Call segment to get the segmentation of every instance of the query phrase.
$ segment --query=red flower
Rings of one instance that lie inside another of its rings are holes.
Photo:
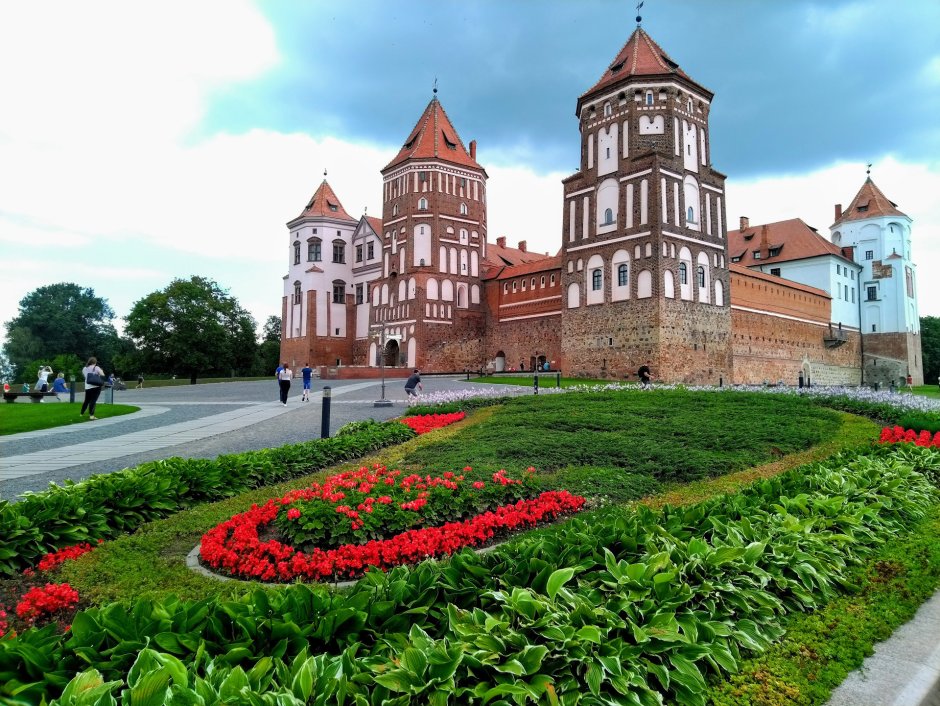
[[[71,607],[78,603],[80,595],[68,583],[56,584],[49,583],[44,587],[33,587],[25,595],[16,608],[17,615],[22,619],[32,621],[44,614],[50,614],[62,609]]]
[[[301,513],[299,509],[295,508],[288,509],[287,515],[288,519],[293,520],[297,519],[301,517]]]
[[[485,487],[485,483],[482,481],[477,481],[473,483],[473,487],[478,490],[482,489]]]

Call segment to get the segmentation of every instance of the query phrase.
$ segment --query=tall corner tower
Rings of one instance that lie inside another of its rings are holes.
[[[923,384],[923,363],[916,286],[916,267],[912,258],[912,219],[897,208],[897,204],[888,199],[869,176],[848,207],[835,206],[835,223],[830,227],[832,242],[843,248],[851,248],[853,259],[863,268],[859,275],[859,310],[863,340],[863,374],[865,383],[897,384],[910,374],[916,384]]]
[[[347,290],[352,281],[352,271],[348,252],[357,221],[348,214],[325,177],[300,214],[287,223],[289,269],[283,280],[281,359],[296,368],[303,364],[322,365],[350,364],[353,357],[350,318],[351,303]]]
[[[726,259],[724,175],[713,169],[708,119],[713,94],[693,80],[638,26],[597,82],[576,101],[581,141],[580,170],[564,180],[562,268],[563,300],[562,333],[564,366],[575,373],[622,377],[649,360],[657,380],[716,384],[731,377],[729,281]]]
[[[475,369],[482,365],[485,318],[482,302],[481,264],[486,254],[486,172],[476,160],[476,141],[465,146],[436,95],[437,90],[393,160],[382,170],[383,183],[382,272],[380,278],[372,283],[370,335],[374,338],[369,355],[370,363],[376,365],[383,327],[385,340],[384,357],[385,365],[405,365],[432,371]]]

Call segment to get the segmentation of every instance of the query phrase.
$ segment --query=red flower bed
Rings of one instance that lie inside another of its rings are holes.
[[[455,412],[457,413],[420,415],[404,417],[400,421],[410,427],[419,435],[454,423],[460,421],[465,418],[465,412]]]
[[[879,439],[879,443],[913,443],[918,446],[940,448],[940,431],[933,435],[930,431],[924,430],[918,433],[914,430],[905,430],[899,426],[883,428]]]
[[[38,565],[39,570],[44,571],[48,571],[56,568],[67,561],[75,559],[82,555],[91,551],[97,547],[86,542],[79,544],[65,547],[57,551],[46,554],[40,561]],[[103,540],[99,540],[97,544],[103,543]]]
[[[16,607],[16,613],[19,618],[29,621],[33,621],[45,615],[49,615],[61,610],[71,608],[79,602],[79,593],[67,583],[57,584],[48,583],[43,587],[36,586],[30,589]]]
[[[262,541],[258,532],[273,521],[281,507],[283,500],[271,500],[218,525],[202,537],[201,558],[205,564],[234,576],[265,581],[289,581],[299,577],[314,580],[360,577],[371,565],[382,570],[452,553],[464,547],[484,545],[500,535],[531,527],[580,510],[585,502],[583,497],[573,495],[567,491],[548,491],[535,498],[505,505],[462,522],[452,522],[439,526],[407,531],[385,540],[376,540],[357,545],[349,544],[328,550],[315,549],[307,554],[275,540]]]

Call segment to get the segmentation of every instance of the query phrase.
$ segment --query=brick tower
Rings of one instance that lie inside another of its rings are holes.
[[[923,385],[923,363],[914,265],[911,245],[912,219],[898,209],[896,204],[888,199],[869,176],[848,207],[843,210],[841,205],[835,206],[835,221],[830,228],[833,243],[845,249],[850,248],[856,263],[863,267],[859,275],[859,311],[863,341],[863,379],[865,383],[899,384],[910,374],[916,385]]]
[[[724,175],[712,169],[708,119],[712,93],[693,80],[638,26],[597,83],[577,100],[581,142],[580,170],[563,181],[564,199],[561,273],[563,288],[562,349],[564,368],[578,374],[616,377],[633,376],[640,365],[650,360],[654,378],[672,381],[715,383],[730,380],[731,364],[729,281],[726,259]]]
[[[382,273],[371,285],[371,300],[369,363],[376,366],[384,324],[384,358],[386,366],[403,366],[442,371],[476,369],[482,365],[485,321],[481,292],[481,264],[486,254],[486,171],[476,162],[476,143],[471,141],[466,149],[436,95],[437,91],[394,159],[382,170],[383,182]]]

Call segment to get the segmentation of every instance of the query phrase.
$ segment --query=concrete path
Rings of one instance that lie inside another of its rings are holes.
[[[913,619],[901,627],[887,640],[875,646],[875,652],[834,691],[827,706],[940,706],[940,592],[936,592],[931,599],[922,605]]]

